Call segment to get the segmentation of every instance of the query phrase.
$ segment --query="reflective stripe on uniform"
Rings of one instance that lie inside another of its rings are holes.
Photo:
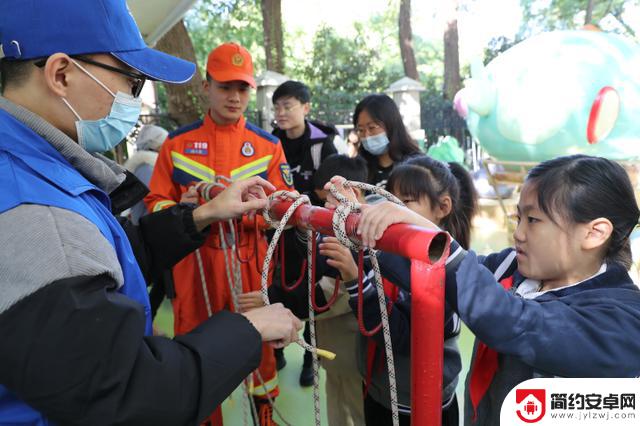
[[[270,380],[266,381],[263,386],[261,383],[254,386],[252,394],[255,396],[265,396],[271,393],[277,388],[278,384],[278,379],[277,375]]]
[[[252,162],[246,164],[231,171],[231,179],[235,181],[248,178],[266,171],[268,167],[270,161],[273,157],[273,155],[268,155]]]
[[[165,201],[160,201],[155,204],[153,208],[153,212],[156,212],[164,209],[165,208],[172,206],[178,203],[175,202],[170,200],[163,200]]]
[[[194,177],[194,180],[209,182],[213,182],[215,175],[215,171],[212,169],[177,152],[173,151],[171,153],[173,166],[178,169]]]

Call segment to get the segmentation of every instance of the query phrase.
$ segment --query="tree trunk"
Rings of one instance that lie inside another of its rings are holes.
[[[589,0],[587,5],[584,24],[587,25],[592,23],[592,19],[593,9],[594,4],[593,0]]]
[[[458,6],[458,0],[449,0],[450,9],[444,34],[444,83],[443,94],[446,99],[453,100],[454,96],[461,88],[461,83],[459,57],[457,16]]]
[[[267,70],[275,71],[284,74],[283,32],[282,27],[281,0],[261,0],[261,6],[263,22],[264,44]]]
[[[173,84],[163,83],[167,91],[169,116],[181,125],[189,124],[199,119],[208,109],[208,100],[202,88],[202,79],[199,67],[197,67],[196,72],[192,79],[188,82],[184,84]],[[182,19],[166,34],[157,43],[156,48],[164,52],[192,62],[197,64],[193,44]]]
[[[399,37],[401,55],[403,63],[405,75],[415,80],[419,81],[419,77],[417,69],[417,65],[412,44],[411,11],[411,0],[400,0],[400,9],[398,17]]]

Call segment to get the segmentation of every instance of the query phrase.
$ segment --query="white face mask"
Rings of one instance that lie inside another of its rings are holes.
[[[364,149],[368,152],[373,155],[380,155],[384,153],[388,150],[388,146],[390,142],[385,132],[372,136],[367,137],[362,140],[362,144]]]
[[[110,112],[106,117],[98,120],[83,120],[80,116],[64,97],[62,100],[77,118],[76,125],[78,137],[78,141],[85,150],[92,153],[108,151],[112,149],[122,141],[134,127],[140,115],[141,109],[141,99],[122,92],[113,93],[109,88],[73,59],[70,59],[73,63],[109,93],[114,99]]]

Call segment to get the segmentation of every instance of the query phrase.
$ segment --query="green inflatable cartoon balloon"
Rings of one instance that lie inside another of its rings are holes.
[[[472,66],[472,76],[454,99],[454,105],[459,114],[465,118],[470,132],[494,159],[506,161],[541,161],[563,155],[579,153],[602,156],[616,160],[632,160],[640,158],[640,45],[619,35],[594,31],[581,30],[548,32],[525,40],[501,54],[486,66]]]

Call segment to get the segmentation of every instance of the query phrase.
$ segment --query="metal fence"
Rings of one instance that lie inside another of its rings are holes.
[[[475,170],[480,166],[479,161],[482,156],[482,152],[481,148],[472,137],[467,127],[465,120],[461,118],[450,103],[446,102],[441,102],[436,105],[422,105],[421,110],[421,126],[425,131],[425,150],[433,144],[437,143],[440,138],[446,136],[451,136],[456,138],[465,153],[465,161],[470,168]]]
[[[326,111],[322,110],[312,111],[311,114],[314,119],[327,123],[338,125],[352,126],[353,120],[353,109],[339,109],[337,110]]]

